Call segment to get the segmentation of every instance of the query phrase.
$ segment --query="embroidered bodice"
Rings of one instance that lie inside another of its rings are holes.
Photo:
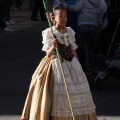
[[[59,54],[60,54],[62,58],[66,59],[68,61],[72,61],[73,56],[71,48],[71,45],[70,44],[67,46],[58,42],[58,48]]]

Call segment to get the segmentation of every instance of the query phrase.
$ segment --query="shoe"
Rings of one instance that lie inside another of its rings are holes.
[[[39,19],[35,18],[31,18],[32,21],[39,21]]]
[[[90,71],[85,71],[85,75],[87,76],[92,75],[92,72]]]
[[[11,23],[9,24],[13,25],[16,23],[14,21],[10,20],[6,22]]]
[[[6,25],[9,26],[11,24],[7,21],[6,20]]]
[[[14,11],[18,11],[20,9],[16,8],[15,7]]]
[[[100,79],[100,80],[104,79],[108,77],[109,72],[105,73],[107,72],[99,71],[97,75],[94,80],[96,81],[96,80]]]
[[[21,7],[17,7],[19,8],[14,8],[14,11],[18,11],[21,10]]]
[[[3,32],[11,32],[13,30],[9,28],[5,28],[4,27]]]

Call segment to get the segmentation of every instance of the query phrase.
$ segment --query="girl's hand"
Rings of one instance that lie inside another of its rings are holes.
[[[52,46],[50,48],[46,49],[46,54],[48,58],[52,58],[53,59],[54,58],[53,51],[56,49],[57,45],[57,39],[53,39],[52,42]]]
[[[57,46],[57,39],[53,39],[52,41],[52,45],[53,51]]]
[[[55,55],[50,55],[52,56],[49,58],[53,59],[58,57]]]

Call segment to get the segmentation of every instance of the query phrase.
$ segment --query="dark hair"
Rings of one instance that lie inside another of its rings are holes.
[[[65,9],[59,6],[54,6],[53,9],[53,14],[56,15],[56,10],[63,10],[67,11]]]

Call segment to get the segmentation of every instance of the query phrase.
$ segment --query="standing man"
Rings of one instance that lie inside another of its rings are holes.
[[[16,23],[10,19],[10,9],[12,5],[13,1],[14,0],[6,0],[6,25],[12,25]]]

